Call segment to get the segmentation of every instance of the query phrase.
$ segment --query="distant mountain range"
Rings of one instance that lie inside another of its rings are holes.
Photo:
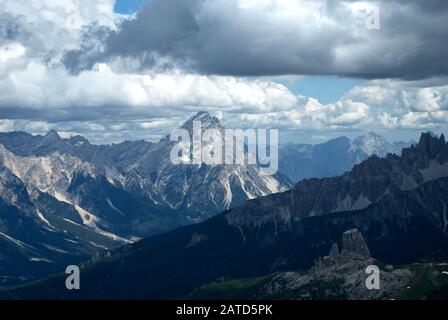
[[[388,264],[408,264],[432,256],[446,256],[448,245],[448,146],[443,135],[438,137],[425,132],[416,145],[404,149],[401,155],[388,154],[384,159],[374,155],[356,166],[350,171],[338,177],[304,180],[296,184],[291,190],[251,200],[201,223],[180,228],[170,232],[150,237],[116,250],[109,251],[84,266],[81,272],[84,280],[82,291],[66,291],[64,285],[65,277],[53,277],[37,283],[14,289],[11,293],[20,298],[54,298],[55,294],[64,298],[129,298],[148,299],[181,298],[189,295],[199,287],[222,278],[247,278],[260,277],[279,272],[316,268],[316,261],[332,252],[335,243],[344,250],[348,244],[340,243],[347,231],[354,230],[364,236],[366,247],[358,241],[354,251]],[[283,292],[272,291],[278,298]],[[288,289],[284,294],[290,296],[292,291]],[[319,275],[311,272],[312,278]],[[403,274],[402,281],[409,275]]]
[[[170,160],[170,152],[175,143],[167,136],[157,143],[142,141],[131,141],[110,145],[94,145],[80,135],[63,140],[55,130],[43,136],[35,136],[22,132],[0,133],[0,260],[0,284],[41,276],[60,269],[68,263],[76,263],[88,259],[101,250],[114,248],[150,235],[170,230],[180,226],[198,222],[250,199],[286,190],[292,185],[288,178],[280,174],[272,176],[261,176],[257,165],[174,165]],[[191,131],[193,121],[200,119],[204,128],[224,129],[217,119],[206,113],[199,113],[187,121],[182,127]]]
[[[369,156],[376,155],[380,157],[384,157],[390,153],[400,155],[403,148],[409,147],[416,142],[412,141],[406,142],[401,141],[391,143],[383,137],[373,132],[369,132],[368,134],[362,136],[356,137],[353,141],[354,145],[359,148],[363,151]]]
[[[285,174],[292,180],[296,182],[309,178],[319,178],[337,176],[342,174],[352,169],[354,165],[358,164],[365,160],[372,155],[383,157],[390,153],[400,155],[403,148],[411,146],[414,142],[397,142],[391,143],[381,136],[372,132],[365,135],[360,136],[352,140],[346,137],[340,137],[324,143],[314,145],[308,144],[285,144],[280,146],[279,157],[279,170]]]

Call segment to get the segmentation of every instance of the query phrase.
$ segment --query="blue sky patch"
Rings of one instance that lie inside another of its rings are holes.
[[[147,2],[149,1],[147,0],[116,0],[115,8],[115,12],[120,13],[127,14],[131,14],[137,11],[137,10],[142,3]]]

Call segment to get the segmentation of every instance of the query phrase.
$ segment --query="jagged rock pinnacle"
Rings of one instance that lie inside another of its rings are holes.
[[[357,229],[352,229],[343,233],[342,238],[342,247],[341,254],[351,253],[356,254],[362,257],[366,258],[370,258],[370,252],[368,248],[367,244],[361,232]]]

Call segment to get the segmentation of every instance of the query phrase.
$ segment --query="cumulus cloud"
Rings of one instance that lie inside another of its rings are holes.
[[[112,116],[117,116],[113,113],[118,109],[122,117],[148,116],[160,114],[168,114],[174,111],[185,111],[189,112],[205,108],[210,110],[224,108],[228,111],[263,112],[294,108],[298,98],[284,86],[277,83],[231,77],[217,76],[210,77],[176,72],[150,75],[115,73],[105,64],[98,64],[93,69],[74,75],[61,68],[49,68],[36,61],[31,61],[25,68],[15,71],[11,71],[0,81],[0,105],[4,110],[10,107],[9,113],[18,112],[21,117],[25,116],[51,119],[60,117],[63,121],[63,112],[76,108],[83,111],[78,115],[90,118],[109,116],[102,109],[110,110]],[[69,114],[70,120],[76,114]]]
[[[16,42],[26,47],[28,56],[41,59],[49,64],[58,64],[61,58],[67,51],[80,49],[83,36],[87,27],[93,25],[106,27],[113,31],[121,19],[113,12],[114,0],[87,1],[83,0],[63,0],[59,1],[49,0],[30,1],[0,0],[0,43]]]
[[[445,0],[417,1],[393,1],[383,0],[374,2],[318,0],[153,0],[138,13],[135,19],[126,20],[117,30],[110,32],[100,53],[96,55],[77,51],[77,60],[85,62],[78,67],[89,65],[85,60],[110,59],[117,57],[133,57],[139,60],[141,68],[153,67],[161,57],[168,60],[173,64],[203,73],[240,76],[284,75],[289,74],[332,74],[368,78],[386,78],[421,79],[439,75],[448,75],[448,63],[441,53],[448,50],[448,30],[445,26],[448,16],[448,4]],[[379,9],[379,31],[368,28],[374,6]]]
[[[232,123],[233,125],[242,124],[249,126],[256,126],[277,127],[287,129],[303,129],[324,131],[331,130],[391,130],[395,129],[436,130],[445,130],[448,124],[448,85],[439,85],[427,88],[427,84],[448,83],[447,79],[433,79],[429,81],[406,82],[395,80],[374,80],[353,88],[345,94],[336,103],[324,104],[313,98],[298,97],[296,106],[289,110],[269,112],[264,114],[245,114],[237,116]]]
[[[14,126],[14,122],[10,120],[0,120],[0,132],[8,132],[13,130]]]
[[[118,141],[130,138],[158,139],[180,124],[195,112],[204,110],[220,116],[225,124],[231,127],[273,127],[291,130],[312,130],[415,129],[441,128],[448,123],[448,67],[442,53],[447,51],[447,30],[445,26],[448,11],[446,1],[379,1],[381,30],[367,30],[364,16],[357,7],[359,2],[345,1],[340,4],[328,0],[153,0],[133,17],[114,13],[114,0],[85,1],[79,0],[43,0],[28,2],[12,0],[0,0],[0,131],[19,130],[42,133],[55,128],[65,135],[88,133],[96,142]],[[324,104],[314,98],[295,94],[277,81],[299,81],[307,74],[326,74],[385,79],[372,80],[352,89],[334,103]]]
[[[356,87],[344,95],[343,99],[350,99],[359,101],[363,101],[374,109],[379,110],[380,114],[381,123],[390,128],[430,128],[444,126],[448,125],[448,85],[446,85],[448,79],[433,79],[432,81],[412,82],[407,82],[392,80],[378,80],[372,81],[363,86]],[[428,87],[428,83],[437,84],[434,86]]]

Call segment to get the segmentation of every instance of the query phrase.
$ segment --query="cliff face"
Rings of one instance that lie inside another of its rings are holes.
[[[343,233],[342,238],[342,248],[341,255],[357,255],[364,258],[370,258],[370,252],[366,242],[362,234],[356,229],[352,229]]]
[[[369,206],[378,202],[389,194],[416,189],[425,183],[448,176],[448,146],[443,135],[439,138],[432,136],[429,132],[421,135],[419,143],[403,150],[401,157],[390,153],[385,159],[374,156],[356,166],[349,172],[339,177],[319,179],[310,179],[301,181],[289,192],[271,196],[266,199],[256,199],[235,210],[227,215],[229,223],[243,227],[257,226],[261,223],[284,222],[285,227],[304,218],[323,215],[330,213],[353,211],[365,209]],[[248,210],[252,214],[245,214]]]
[[[288,190],[292,183],[279,173],[272,176],[261,175],[261,167],[252,164],[230,165],[217,164],[213,165],[176,165],[171,162],[170,155],[177,142],[171,141],[169,135],[156,144],[143,141],[127,141],[119,144],[105,145],[94,145],[80,135],[64,140],[55,130],[44,136],[35,136],[22,132],[0,133],[0,284],[14,284],[63,270],[69,264],[77,264],[104,250],[110,250],[142,238],[172,230],[181,226],[199,222],[250,199]],[[206,113],[199,113],[184,124],[183,128],[191,134],[194,121],[200,121],[203,129],[225,130],[218,119]],[[203,140],[203,148],[211,142]]]
[[[356,229],[352,229],[343,233],[341,243],[343,244],[340,251],[337,243],[333,243],[328,256],[320,257],[315,261],[314,270],[319,271],[334,266],[340,266],[346,263],[354,261],[362,261],[367,260],[371,258],[370,252],[366,242],[361,232]]]
[[[365,281],[365,264],[371,257],[390,264],[402,264],[411,263],[423,258],[436,251],[446,251],[448,247],[448,171],[445,171],[448,149],[443,137],[439,138],[424,134],[418,145],[403,151],[403,157],[389,156],[384,159],[373,157],[356,167],[350,172],[338,178],[306,180],[298,184],[293,190],[249,201],[238,207],[227,211],[203,223],[182,228],[171,232],[148,238],[131,245],[125,255],[119,251],[111,252],[111,259],[95,263],[85,270],[92,281],[84,285],[82,292],[72,293],[63,291],[58,294],[75,298],[83,298],[100,295],[104,298],[175,298],[189,293],[192,289],[221,277],[246,278],[293,270],[308,270],[314,266],[315,260],[330,253],[327,264],[321,266],[322,271],[333,267],[336,278],[342,267],[358,271],[346,279],[359,284]],[[104,270],[121,270],[109,274],[108,281],[103,278]],[[28,295],[32,287],[13,293]],[[349,267],[351,263],[357,264],[356,268]],[[97,287],[104,288],[98,293]]]
[[[340,252],[337,243],[333,244],[328,255],[317,259],[313,268],[306,272],[285,272],[277,274],[257,292],[256,297],[261,298],[274,298],[307,300],[311,299],[383,299],[393,296],[402,289],[411,278],[412,272],[407,269],[395,269],[391,266],[386,269],[380,270],[380,288],[376,290],[370,290],[364,285],[367,277],[366,270],[367,266],[381,264],[371,257],[368,246],[361,232],[356,229],[352,229],[343,233],[341,239],[342,246]]]

